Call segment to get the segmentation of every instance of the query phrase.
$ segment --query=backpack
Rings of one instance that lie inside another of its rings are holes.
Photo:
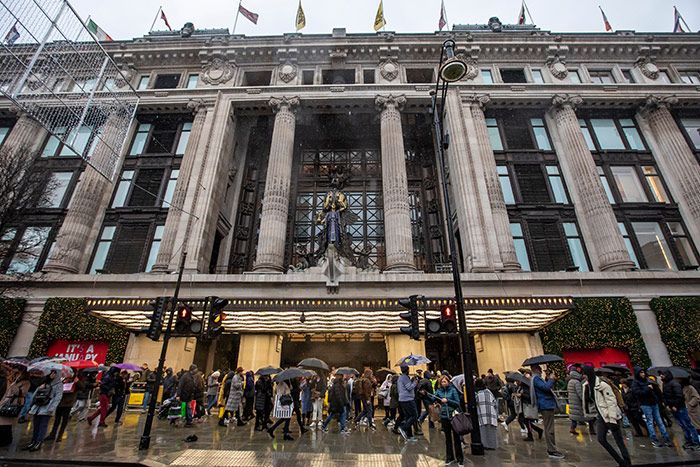
[[[49,404],[51,400],[52,388],[49,384],[44,384],[36,389],[32,403],[37,406],[41,407],[45,406]]]

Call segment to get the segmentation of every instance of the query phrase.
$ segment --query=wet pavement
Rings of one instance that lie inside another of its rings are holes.
[[[188,428],[171,426],[167,421],[154,421],[150,451],[137,451],[145,415],[129,411],[123,418],[123,425],[115,426],[108,421],[108,428],[102,428],[72,419],[60,443],[45,443],[40,451],[28,452],[18,449],[29,442],[31,435],[31,423],[15,426],[13,446],[0,449],[0,465],[11,458],[20,461],[10,465],[25,465],[38,460],[43,465],[82,463],[127,462],[151,465],[267,466],[370,466],[435,467],[444,465],[444,437],[438,429],[430,429],[424,422],[424,435],[415,443],[406,443],[379,424],[376,432],[360,427],[347,436],[339,434],[334,421],[328,434],[313,430],[301,436],[296,423],[292,422],[294,441],[282,441],[279,429],[275,440],[271,440],[266,433],[255,432],[251,423],[243,427],[219,427],[213,417]],[[567,455],[564,460],[548,459],[544,440],[523,442],[517,423],[512,423],[509,433],[499,426],[500,448],[495,451],[487,451],[485,456],[467,456],[465,465],[492,466],[525,466],[600,467],[616,465],[594,438],[585,432],[576,436],[569,434],[568,419],[557,419],[556,436],[558,447]],[[678,463],[700,466],[700,452],[685,451],[680,447],[683,443],[681,431],[675,424],[672,428],[674,447],[654,448],[647,438],[632,438],[630,429],[625,429],[626,442],[635,465]],[[191,434],[197,434],[197,442],[187,443],[183,439]]]

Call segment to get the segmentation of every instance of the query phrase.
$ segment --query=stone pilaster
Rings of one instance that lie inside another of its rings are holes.
[[[638,121],[647,141],[650,145],[656,161],[674,199],[678,206],[687,228],[696,245],[700,245],[700,166],[670,111],[669,106],[677,103],[677,98],[670,96],[665,97],[653,96],[648,96],[638,114]]]
[[[456,214],[460,233],[465,272],[489,272],[494,271],[494,252],[490,249],[488,236],[492,235],[492,230],[487,233],[483,207],[486,195],[485,186],[479,189],[479,179],[483,182],[483,173],[477,173],[476,168],[481,166],[479,154],[473,154],[469,140],[474,131],[468,134],[469,129],[465,124],[468,116],[471,121],[471,111],[463,108],[458,90],[450,90],[446,98],[445,131],[449,136],[450,145],[447,154],[447,161],[451,191],[452,208]]]
[[[24,356],[28,355],[33,340],[39,325],[40,318],[45,306],[46,299],[28,299],[25,306],[22,316],[22,320],[9,349],[7,356]]]
[[[187,106],[195,115],[188,143],[181,163],[180,170],[165,224],[163,236],[156,261],[153,267],[153,272],[165,272],[169,271],[175,246],[175,241],[183,212],[186,197],[194,166],[197,161],[197,150],[201,138],[208,109],[207,105],[200,99],[192,99]]]
[[[258,244],[254,271],[261,272],[283,272],[284,253],[286,238],[291,179],[296,118],[295,109],[299,104],[298,97],[271,98],[270,104],[276,114],[274,124],[263,199]]]
[[[55,244],[43,270],[47,272],[70,273],[82,273],[87,267],[87,262],[95,243],[114,184],[89,164],[83,173],[70,202],[66,216],[56,238]],[[122,117],[114,115],[108,118],[101,136],[104,141],[97,143],[91,159],[95,167],[108,166],[113,156],[111,147],[120,147],[118,140],[120,133],[119,128],[123,124],[115,120]],[[123,158],[123,153],[120,157],[119,166]]]
[[[660,333],[654,312],[650,309],[650,297],[641,297],[639,298],[630,298],[630,302],[632,306],[643,341],[651,361],[652,366],[671,366],[672,364],[667,348],[661,338]]]
[[[3,144],[3,150],[13,151],[12,152],[24,150],[32,157],[39,151],[48,133],[41,124],[24,112],[15,108],[18,118],[5,140]]]
[[[577,218],[595,269],[604,270],[628,270],[635,267],[628,254],[622,235],[619,230],[615,216],[598,175],[595,163],[580,128],[574,108],[583,102],[580,96],[554,95],[553,106],[549,112],[548,119],[553,122],[556,135],[554,139],[555,147],[562,170],[573,198]]]
[[[494,228],[495,239],[491,236],[486,237],[495,241],[495,245],[489,245],[499,254],[503,270],[510,271],[519,271],[521,267],[518,261],[510,228],[510,223],[505,202],[498,177],[497,168],[494,154],[491,146],[483,108],[490,100],[489,95],[470,95],[466,100],[469,106],[474,132],[474,139],[475,143],[474,152],[478,152],[486,191],[488,195],[488,203],[490,207],[490,212],[486,212]]]
[[[381,157],[383,190],[384,222],[386,257],[386,270],[415,270],[407,177],[404,146],[400,111],[406,102],[405,96],[388,96],[376,96],[375,103],[381,114]]]

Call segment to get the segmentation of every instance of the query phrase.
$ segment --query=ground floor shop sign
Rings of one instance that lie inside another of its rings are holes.
[[[51,357],[62,357],[70,361],[81,360],[92,360],[101,364],[105,363],[109,345],[107,342],[99,341],[82,341],[56,340],[51,343],[46,354]]]

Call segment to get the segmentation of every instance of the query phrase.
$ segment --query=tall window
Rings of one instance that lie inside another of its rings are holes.
[[[555,203],[567,204],[569,203],[564,186],[563,180],[559,170],[559,167],[555,165],[547,165],[546,168],[547,175],[554,199]]]
[[[648,201],[642,185],[638,177],[634,166],[611,166],[611,171],[623,203],[644,203]]]
[[[92,132],[92,127],[84,125],[79,128],[73,128],[69,130],[65,127],[57,127],[54,131],[55,135],[50,135],[47,139],[42,152],[42,157],[49,157],[60,156],[75,157],[79,155],[63,142],[64,140],[72,145],[78,151],[82,154],[87,146],[90,140]]]
[[[669,198],[662,183],[661,178],[657,172],[656,167],[652,166],[642,166],[641,168],[648,187],[655,202],[664,203],[669,203]]]
[[[164,231],[164,225],[157,225],[154,232],[154,235],[149,252],[147,263],[145,268],[145,272],[150,272],[152,269],[156,261],[160,246]]]
[[[583,245],[578,229],[575,223],[570,222],[566,222],[562,224],[565,235],[574,266],[578,268],[579,271],[590,271]]]
[[[515,199],[508,169],[508,167],[499,165],[497,169],[499,180],[504,198],[506,204],[515,204]]]
[[[94,274],[103,269],[114,237],[116,226],[104,226],[98,243],[90,270],[90,274]]]
[[[530,120],[532,128],[538,148],[539,149],[545,151],[551,151],[551,146],[545,125],[543,119],[539,118],[532,118]]]
[[[531,271],[530,263],[525,240],[523,233],[522,225],[519,223],[510,223],[511,233],[513,237],[515,246],[516,256],[520,264],[523,271]]]
[[[656,222],[633,222],[632,226],[646,265],[647,269],[673,270],[677,269],[676,264],[666,239],[662,231],[660,224]]]
[[[681,125],[685,131],[690,141],[692,146],[696,151],[700,150],[700,118],[680,118]]]
[[[579,124],[589,147],[592,151],[599,150],[615,150],[624,151],[628,150],[639,151],[647,151],[645,144],[633,120],[626,118],[619,119],[613,118],[592,118],[588,119],[580,119]]]
[[[492,147],[495,151],[499,150],[530,150],[551,151],[551,146],[549,137],[543,118],[530,118],[518,113],[505,113],[497,118],[486,118],[486,122]]]
[[[625,245],[629,255],[631,259],[635,264],[636,268],[641,268],[638,260],[632,243],[631,238],[624,223],[622,222],[618,222],[618,226],[621,234],[622,234]]]
[[[0,125],[0,145],[1,147],[5,140],[11,129],[12,128],[8,125]]]
[[[134,170],[124,170],[121,175],[119,182],[118,182],[116,191],[111,207],[116,208],[122,207],[125,205],[127,197],[129,193],[133,179],[134,174]]]
[[[189,138],[192,126],[192,122],[184,122],[180,120],[180,116],[167,117],[153,116],[142,116],[138,119],[143,120],[139,125],[134,135],[129,154],[130,156],[149,155],[180,155],[184,154]]]
[[[494,151],[499,151],[504,149],[498,125],[496,118],[486,118],[486,121],[488,133],[491,144]]]
[[[62,207],[68,187],[73,175],[73,172],[54,172],[52,174],[49,189],[52,191],[48,194],[45,205],[41,207],[54,208]]]
[[[130,151],[129,155],[137,155],[142,154],[151,129],[152,124],[139,124],[136,132],[135,132]]]
[[[7,270],[7,274],[26,274],[35,272],[38,268],[52,227],[36,226],[32,226],[26,228],[17,246],[13,257]]]
[[[166,208],[170,207],[177,182],[179,174],[179,169],[172,169],[166,186],[166,190],[162,200],[161,206]]]
[[[698,261],[695,254],[694,254],[691,242],[680,222],[669,222],[667,225],[673,240],[673,242],[685,267],[692,267],[698,265]]]
[[[192,127],[192,122],[186,122],[182,124],[180,135],[176,149],[176,155],[184,155],[188,144]]]
[[[611,204],[615,204],[615,199],[611,190],[610,185],[604,171],[603,167],[597,165],[597,171],[601,182],[603,186],[607,196],[608,200]]]

